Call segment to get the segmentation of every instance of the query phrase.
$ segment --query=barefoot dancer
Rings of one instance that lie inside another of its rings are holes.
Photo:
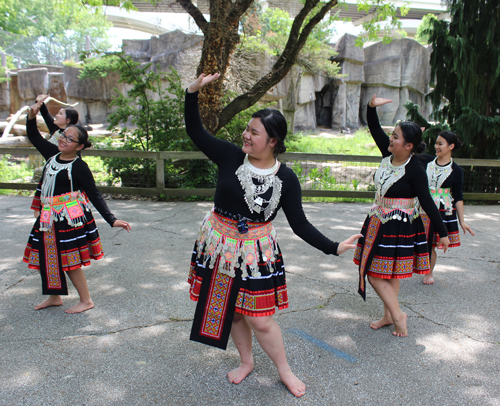
[[[466,235],[468,231],[473,236],[475,235],[474,231],[464,222],[463,185],[463,170],[452,160],[452,152],[460,148],[462,144],[456,134],[450,131],[443,131],[438,136],[435,144],[436,156],[426,155],[419,156],[427,163],[427,170],[428,183],[431,195],[436,205],[439,209],[442,219],[447,229],[450,242],[449,247],[456,247],[460,246],[460,238],[458,222]],[[434,283],[434,277],[433,272],[437,258],[437,254],[435,248],[437,245],[438,235],[432,222],[422,209],[421,214],[426,231],[428,244],[430,252],[430,273],[425,276],[423,284],[429,285]]]
[[[394,336],[407,337],[407,315],[401,311],[398,300],[399,279],[411,277],[413,273],[429,273],[429,257],[423,224],[416,206],[416,196],[433,221],[441,237],[438,243],[446,251],[449,244],[447,232],[436,207],[432,200],[427,186],[425,170],[421,160],[414,157],[414,153],[423,151],[425,144],[421,142],[423,131],[413,122],[403,122],[396,127],[389,139],[379,124],[376,107],[392,102],[390,99],[378,98],[374,95],[369,103],[367,115],[369,129],[384,158],[375,175],[376,196],[375,201],[366,219],[362,229],[363,237],[359,239],[353,262],[359,265],[360,282],[359,293],[366,301],[365,274],[384,304],[384,316],[380,319],[369,324],[374,330],[386,325],[395,324]]]
[[[90,258],[99,259],[103,256],[101,243],[95,222],[87,202],[82,195],[84,190],[94,206],[112,227],[121,227],[130,232],[129,224],[114,217],[96,186],[91,172],[86,163],[78,157],[77,152],[90,146],[86,130],[80,126],[70,125],[59,137],[59,145],[56,146],[42,137],[37,129],[36,118],[39,107],[38,102],[30,109],[27,120],[27,132],[29,140],[47,160],[42,176],[41,199],[41,215],[36,220],[28,241],[23,260],[29,264],[29,268],[40,270],[43,294],[51,295],[48,299],[34,308],[37,310],[51,306],[58,306],[62,304],[61,295],[68,295],[64,272],[68,272],[69,276],[80,296],[80,302],[66,311],[68,313],[78,313],[95,307],[89,293],[86,279],[81,265],[90,265]]]
[[[240,366],[227,374],[230,382],[238,384],[253,370],[252,343],[252,330],[261,346],[275,364],[281,380],[297,398],[305,393],[305,386],[292,372],[288,364],[280,328],[272,316],[276,308],[283,309],[288,307],[285,273],[281,252],[276,240],[276,234],[271,222],[282,207],[292,230],[308,243],[328,254],[337,255],[355,247],[354,242],[361,235],[355,235],[341,243],[335,243],[324,236],[308,222],[302,209],[300,184],[294,172],[276,160],[276,155],[285,151],[284,141],[287,130],[286,118],[277,110],[266,109],[255,112],[243,134],[243,145],[241,149],[232,143],[215,138],[203,128],[198,109],[198,91],[220,76],[201,74],[189,87],[186,94],[185,115],[187,133],[199,148],[218,165],[219,173],[213,210],[205,217],[194,249],[189,278],[191,299],[198,301],[190,339],[225,349],[230,333],[241,357]]]

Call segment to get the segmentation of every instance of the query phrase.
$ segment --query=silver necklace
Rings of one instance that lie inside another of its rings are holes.
[[[280,201],[282,185],[282,181],[275,175],[279,167],[279,163],[277,159],[272,168],[262,169],[256,167],[249,162],[248,155],[246,155],[243,164],[239,167],[235,173],[237,176],[244,191],[244,197],[250,212],[260,213],[264,210],[264,216],[265,222],[273,214]],[[271,199],[265,200],[261,195],[265,194],[272,187]]]
[[[56,178],[60,171],[66,170],[71,184],[71,191],[73,191],[73,186],[71,172],[73,163],[78,159],[78,156],[72,161],[68,163],[61,163],[57,162],[56,157],[60,155],[59,153],[49,159],[46,164],[45,169],[44,177],[41,189],[41,196],[44,198],[53,197],[56,183]]]

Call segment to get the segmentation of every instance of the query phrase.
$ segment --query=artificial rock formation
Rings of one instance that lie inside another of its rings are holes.
[[[373,94],[393,99],[394,103],[381,107],[379,113],[382,124],[391,125],[406,116],[404,105],[408,99],[423,107],[422,112],[426,117],[428,110],[424,103],[424,95],[428,92],[430,75],[430,50],[411,39],[395,40],[389,44],[377,43],[361,48],[355,46],[356,36],[345,34],[335,47],[336,55],[329,59],[340,64],[340,77],[333,79],[308,73],[299,67],[294,67],[282,81],[267,92],[262,101],[275,103],[283,112],[294,131],[310,131],[322,127],[338,129],[354,129],[366,123],[366,105]],[[119,83],[119,73],[112,73],[101,79],[79,79],[79,69],[72,67],[35,66],[29,69],[15,70],[9,73],[10,81],[0,85],[0,119],[16,112],[21,106],[32,104],[39,93],[49,94],[57,99],[71,104],[78,102],[77,109],[84,124],[106,123],[108,115],[112,112],[110,104],[115,91],[123,93],[127,92],[127,85]],[[203,41],[201,36],[174,31],[146,40],[123,40],[124,53],[141,62],[151,62],[154,68],[163,71],[174,68],[178,71],[186,87],[195,76]],[[228,86],[236,93],[247,91],[251,85],[271,68],[274,60],[262,53],[242,53],[236,50],[226,76]],[[49,111],[55,115],[60,108],[58,104],[49,105]]]

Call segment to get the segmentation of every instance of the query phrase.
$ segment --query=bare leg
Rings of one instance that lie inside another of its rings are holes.
[[[436,263],[437,257],[436,249],[433,246],[430,258],[430,273],[426,275],[423,281],[423,284],[429,285],[434,284],[434,280],[433,271]]]
[[[282,335],[279,327],[275,320],[271,316],[259,317],[244,316],[248,324],[253,331],[260,345],[271,359],[277,368],[281,380],[287,387],[292,394],[298,397],[304,395],[306,387],[304,383],[299,380],[292,372],[287,361]]]
[[[53,306],[61,306],[62,304],[62,299],[60,295],[50,295],[48,299],[38,305],[33,309],[38,310]]]
[[[81,267],[80,268],[67,272],[68,275],[76,289],[80,297],[80,302],[74,306],[66,310],[66,312],[71,314],[75,313],[79,313],[90,309],[94,307],[94,303],[91,299],[86,279],[83,271]]]
[[[252,372],[254,366],[252,352],[252,332],[243,315],[239,313],[235,313],[231,330],[231,335],[240,355],[240,363],[239,367],[229,372],[228,377],[229,381],[233,383],[238,384]]]
[[[398,299],[399,287],[399,279],[385,279],[374,277],[368,275],[368,280],[384,303],[384,309],[387,308],[392,318],[396,331],[392,334],[401,337],[406,337],[407,335],[406,314],[400,310]],[[386,316],[384,312],[384,317]]]

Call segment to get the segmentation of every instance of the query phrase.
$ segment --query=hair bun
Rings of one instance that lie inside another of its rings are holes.
[[[421,142],[417,147],[415,150],[415,152],[420,154],[420,153],[424,152],[427,147],[426,143],[425,142]]]

